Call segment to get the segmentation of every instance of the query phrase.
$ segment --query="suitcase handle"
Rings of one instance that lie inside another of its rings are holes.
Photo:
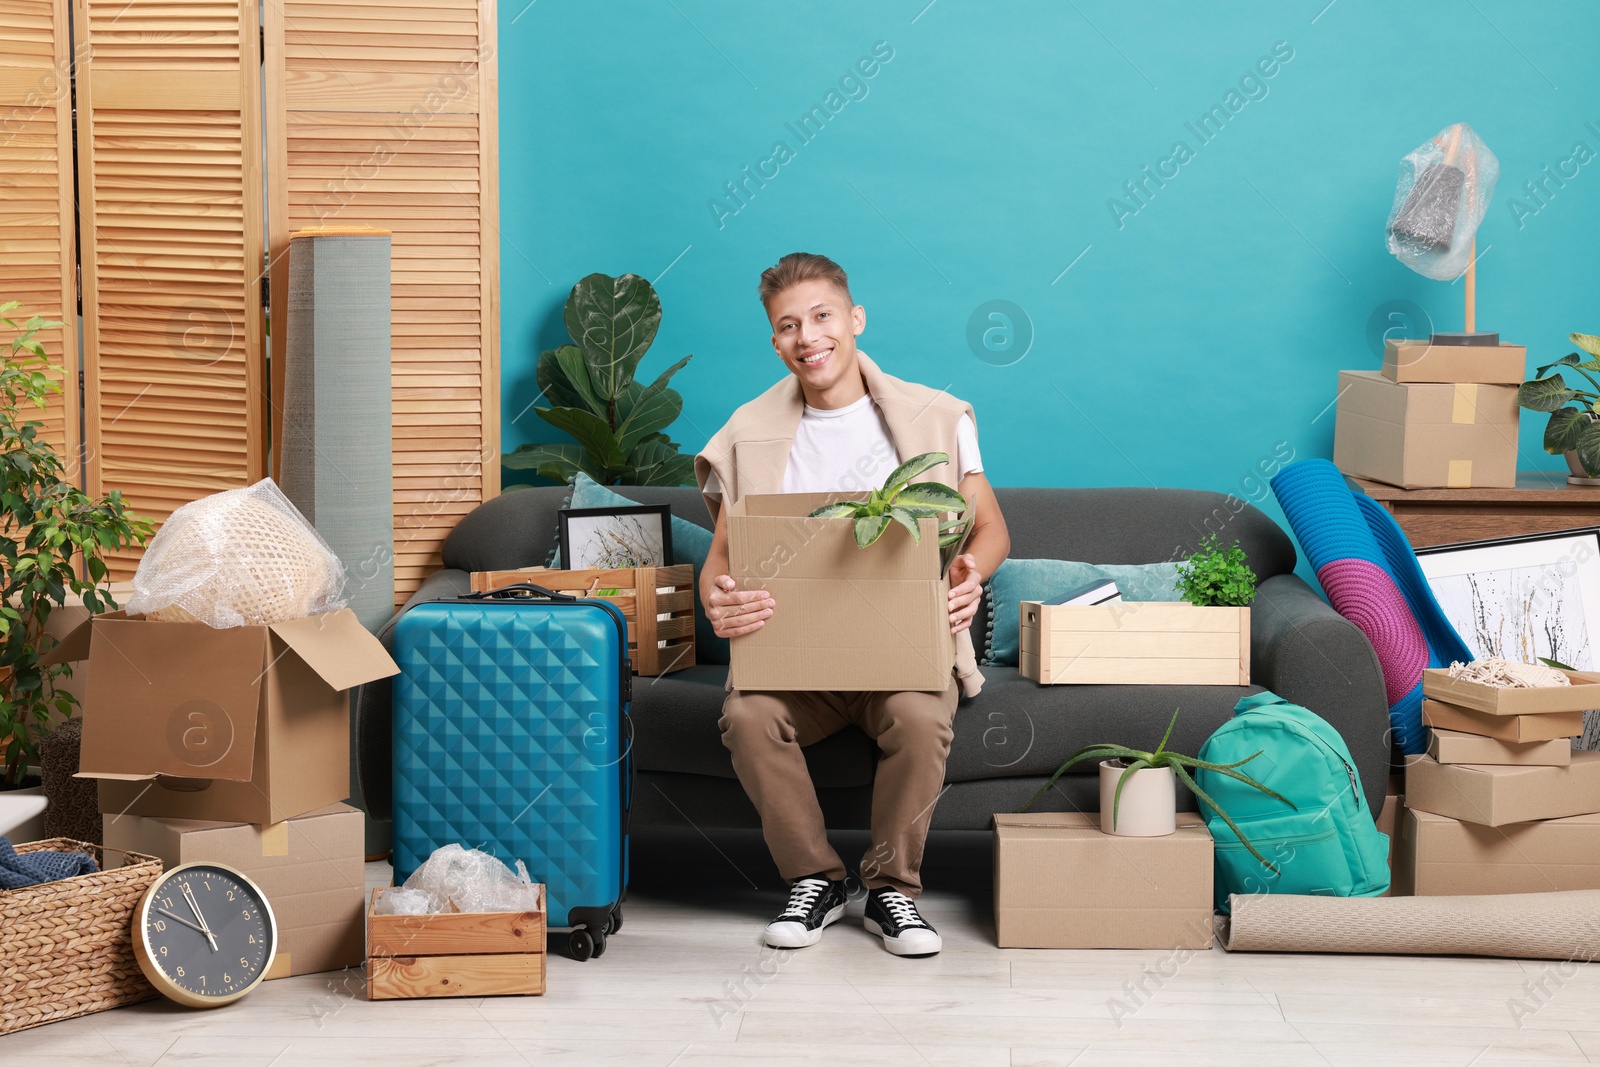
[[[465,594],[461,599],[466,600],[523,599],[535,599],[539,598],[564,602],[577,601],[577,597],[553,591],[532,583],[518,583],[485,592]]]

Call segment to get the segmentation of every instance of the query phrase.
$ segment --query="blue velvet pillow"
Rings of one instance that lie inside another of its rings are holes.
[[[671,519],[672,564],[691,563],[694,567],[695,589],[696,663],[728,664],[730,660],[728,639],[716,636],[710,622],[705,616],[698,599],[699,577],[712,542],[712,531],[675,515]],[[567,508],[591,508],[631,506],[636,503],[596,482],[584,473],[575,476]],[[559,544],[548,565],[559,566]]]
[[[1181,599],[1177,587],[1177,567],[1175,562],[1134,565],[1093,564],[1049,559],[1006,559],[989,581],[986,592],[989,623],[984,664],[1014,667],[1018,665],[1020,637],[1020,602],[1027,600],[1043,601],[1061,596],[1097,580],[1108,579],[1115,581],[1124,601],[1176,601]]]

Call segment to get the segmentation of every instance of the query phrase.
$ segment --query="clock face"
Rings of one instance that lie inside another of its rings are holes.
[[[197,1006],[221,1004],[238,998],[259,982],[275,951],[276,927],[269,907],[258,887],[242,874],[220,864],[198,863],[181,866],[163,875],[145,896],[137,917],[141,925],[134,940],[147,976],[164,994],[185,1004]]]

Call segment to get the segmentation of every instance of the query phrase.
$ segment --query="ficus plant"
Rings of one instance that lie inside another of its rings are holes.
[[[664,432],[682,411],[682,396],[667,386],[672,376],[691,360],[689,355],[668,368],[647,386],[634,377],[661,324],[661,303],[650,282],[632,273],[616,277],[595,272],[575,284],[564,306],[564,323],[573,342],[542,353],[536,367],[536,383],[549,406],[536,406],[533,411],[545,422],[570,435],[575,443],[525,443],[502,460],[507,468],[531,470],[554,481],[569,482],[580,470],[601,484],[676,486],[694,484],[693,457],[679,454],[679,445]]]
[[[1166,748],[1173,732],[1180,709],[1176,709],[1164,735],[1154,751],[1141,751],[1117,744],[1103,743],[1086,746],[1071,754],[1043,786],[1019,810],[1026,811],[1073,766],[1084,761],[1119,761],[1123,769],[1118,781],[1113,800],[1112,826],[1116,826],[1123,789],[1134,774],[1140,770],[1168,768],[1200,802],[1218,814],[1253,857],[1276,874],[1279,870],[1259,852],[1229,815],[1197,784],[1191,772],[1200,769],[1219,773],[1244,783],[1294,808],[1290,800],[1238,769],[1263,754],[1260,749],[1242,761],[1220,764],[1177,753]]]
[[[127,509],[118,490],[96,499],[69,481],[63,460],[41,435],[44,423],[23,416],[46,407],[49,395],[60,390],[48,372],[61,370],[50,366],[36,333],[63,325],[35,315],[19,325],[10,313],[20,305],[15,301],[0,304],[0,323],[14,332],[0,377],[0,583],[0,742],[6,745],[0,789],[17,788],[30,764],[37,762],[39,742],[52,715],[69,716],[77,702],[70,693],[56,688],[56,680],[70,670],[69,665],[40,666],[42,635],[53,610],[75,593],[92,614],[116,607],[106,587],[108,572],[103,553],[145,543],[154,528]]]
[[[927,517],[938,519],[946,513],[963,513],[967,505],[964,496],[954,488],[938,482],[912,483],[911,479],[949,460],[947,452],[929,452],[907,460],[892,471],[882,488],[872,490],[866,501],[841,501],[824,505],[814,510],[810,517],[827,518],[854,518],[854,534],[858,547],[865,548],[875,544],[893,521],[906,528],[915,542],[921,543],[920,518]],[[941,550],[960,543],[965,529],[965,520],[942,521],[938,527]]]
[[[1550,413],[1543,439],[1544,450],[1556,456],[1574,451],[1586,475],[1600,478],[1600,382],[1592,372],[1600,371],[1600,337],[1574,332],[1568,337],[1583,353],[1570,353],[1553,363],[1538,368],[1533,379],[1525,382],[1519,387],[1517,398],[1519,405],[1530,410]],[[1570,369],[1585,378],[1593,390],[1569,386],[1561,373],[1562,369]]]
[[[1201,541],[1195,553],[1177,565],[1177,583],[1182,599],[1196,606],[1247,606],[1256,596],[1256,574],[1246,563],[1246,555],[1237,540],[1226,550],[1222,548],[1219,535],[1213,532]]]

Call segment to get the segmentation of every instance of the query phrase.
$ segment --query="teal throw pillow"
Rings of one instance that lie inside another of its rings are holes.
[[[710,622],[705,616],[698,598],[699,577],[712,542],[712,531],[674,515],[671,530],[673,564],[691,563],[694,567],[695,589],[696,663],[726,664],[730,661],[728,639],[716,636]],[[567,507],[576,509],[632,506],[634,502],[595,481],[585,474],[579,473],[575,478]],[[559,566],[559,544],[549,566]]]
[[[1177,566],[1175,562],[1132,565],[1093,564],[1049,559],[1006,559],[986,586],[989,627],[984,664],[1017,667],[1020,639],[1020,604],[1024,601],[1045,601],[1062,596],[1090,583],[1105,579],[1115,581],[1124,601],[1176,601],[1181,599],[1177,586]]]

